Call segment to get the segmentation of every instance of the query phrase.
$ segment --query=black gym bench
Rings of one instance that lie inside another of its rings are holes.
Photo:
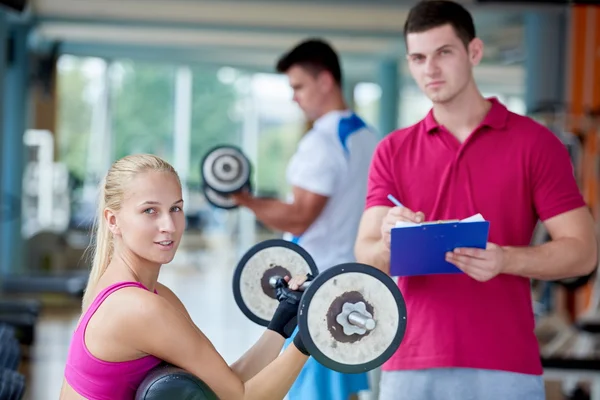
[[[54,293],[65,294],[72,297],[82,297],[87,282],[88,272],[84,274],[58,275],[59,274],[38,275],[34,276],[20,275],[5,276],[0,279],[2,285],[0,292],[4,294],[27,294]],[[0,322],[14,327],[16,331],[15,335],[21,344],[28,346],[32,345],[35,339],[35,327],[41,308],[41,301],[30,299],[0,299]]]
[[[25,389],[25,376],[18,371],[19,366],[21,362],[21,347],[16,337],[17,329],[9,324],[0,323],[0,399],[11,399],[20,400],[23,396]]]
[[[65,294],[76,297],[81,297],[85,289],[89,274],[87,271],[85,273],[69,274],[70,275],[60,274],[34,275],[20,275],[4,276],[2,279],[2,291],[5,293],[58,293]]]
[[[198,400],[218,400],[213,391],[202,381],[192,374],[182,369],[166,363],[164,363],[151,370],[139,386],[136,393],[135,400],[168,400],[175,399]]]

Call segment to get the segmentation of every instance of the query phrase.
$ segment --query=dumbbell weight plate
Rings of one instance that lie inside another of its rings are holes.
[[[13,371],[12,377],[11,394],[11,399],[18,400],[23,399],[25,391],[25,376],[17,371]]]
[[[14,370],[16,369],[15,362],[18,366],[18,362],[20,357],[20,346],[18,342],[15,338],[15,331],[12,326],[4,324],[0,324],[0,368]]]
[[[22,357],[20,345],[16,338],[12,338],[9,343],[11,350],[11,357],[8,361],[8,368],[16,371],[19,367],[21,361],[21,357]]]
[[[238,208],[238,206],[228,195],[219,193],[205,183],[201,186],[206,199],[211,205],[217,208],[228,210]],[[251,182],[250,182],[244,187],[250,192],[252,192],[252,187]]]
[[[236,147],[232,146],[217,146],[206,154],[201,164],[201,173],[203,182],[215,191],[219,193],[226,194],[237,192],[247,184],[250,180],[251,166],[249,161],[242,151]]]
[[[0,399],[6,399],[11,398],[8,396],[11,396],[10,390],[10,384],[11,378],[12,380],[10,373],[13,371],[6,369],[0,369]]]
[[[359,373],[369,371],[380,366],[395,353],[404,337],[407,321],[406,304],[400,291],[393,279],[374,267],[358,263],[347,263],[330,268],[317,275],[303,294],[298,311],[298,328],[307,349],[316,360],[326,367],[344,373]],[[362,301],[376,323],[375,328],[363,334],[345,334],[342,327],[336,319],[343,311],[344,304],[356,304]]]
[[[217,208],[224,209],[228,210],[237,208],[238,206],[234,201],[225,195],[219,193],[206,184],[203,184],[203,192],[207,201],[213,206]]]
[[[0,368],[4,369],[13,370],[17,370],[20,363],[21,354],[20,350],[20,346],[18,342],[15,338],[8,338],[0,344],[1,347],[0,352]]]
[[[25,389],[25,377],[19,372],[7,369],[0,369],[0,399],[22,399]]]
[[[318,270],[313,259],[301,246],[282,239],[272,239],[258,243],[245,253],[239,262],[235,270],[233,280],[233,290],[235,301],[243,313],[252,321],[262,326],[268,326],[271,319],[279,303],[275,297],[275,291],[269,284],[269,279],[274,276],[283,276],[287,275],[291,277],[309,274],[318,275]]]

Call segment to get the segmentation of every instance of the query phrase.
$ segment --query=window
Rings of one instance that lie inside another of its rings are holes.
[[[201,162],[205,154],[212,148],[219,145],[231,145],[240,146],[242,139],[242,130],[243,124],[242,117],[237,110],[241,97],[235,82],[245,75],[241,72],[228,67],[221,68],[203,67],[197,66],[192,68],[191,129],[189,153],[189,177],[188,184],[189,188],[200,186],[200,174]]]
[[[432,107],[432,103],[422,92],[416,85],[406,85],[402,87],[400,96],[399,105],[398,125],[403,128],[414,124],[423,119]]]
[[[57,162],[66,165],[69,176],[70,226],[79,229],[87,229],[94,219],[97,192],[96,187],[101,172],[102,152],[98,150],[98,142],[103,140],[105,133],[105,110],[103,106],[105,96],[107,64],[102,58],[83,58],[64,55],[59,58],[57,65],[57,119],[55,139]]]
[[[114,62],[111,66],[109,75],[111,92],[110,107],[110,118],[111,124],[108,130],[112,138],[112,162],[129,154],[144,153],[154,154],[172,163],[174,158],[173,144],[174,140],[174,88],[176,67],[167,65],[147,64],[125,60]]]
[[[76,182],[76,186],[80,186],[85,178],[88,166],[89,146],[95,121],[99,118],[97,105],[100,101],[104,82],[103,80],[107,65],[104,60],[96,58],[80,58],[67,55],[62,55],[58,61],[57,68],[57,100],[58,104],[57,131],[55,136],[58,159],[67,165],[72,179]]]
[[[361,82],[356,85],[354,91],[355,112],[368,124],[377,128],[379,124],[379,107],[381,96],[381,88],[378,84],[369,82]]]
[[[259,195],[285,199],[289,193],[290,188],[287,184],[286,175],[287,164],[295,151],[299,140],[307,128],[302,112],[292,100],[292,91],[285,76],[272,74],[254,74],[250,82],[250,92],[246,107],[247,128],[244,133],[244,139],[247,150],[253,159],[255,174],[256,191]]]

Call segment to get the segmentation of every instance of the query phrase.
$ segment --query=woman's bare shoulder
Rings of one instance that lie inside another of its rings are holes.
[[[185,315],[188,319],[192,320],[191,319],[187,310],[184,304],[179,298],[172,290],[162,283],[158,282],[156,287],[157,293],[167,301],[174,307]]]
[[[121,288],[107,296],[90,317],[85,334],[85,341],[89,351],[96,357],[106,361],[119,362],[138,358],[146,353],[137,344],[153,331],[147,327],[158,324],[165,320],[167,313],[174,313],[173,309],[164,299],[138,287],[132,286]]]
[[[166,299],[156,295],[142,288],[132,286],[128,287],[124,287],[110,294],[98,307],[95,313],[90,319],[90,324],[99,328],[105,332],[110,332],[117,335],[127,342],[129,337],[134,338],[138,335],[142,335],[148,332],[148,324],[159,321],[164,318],[165,314],[174,312],[173,308]],[[99,322],[101,327],[97,326]]]
[[[111,294],[105,301],[107,309],[112,313],[126,317],[133,315],[143,317],[147,315],[154,315],[158,312],[162,312],[166,311],[165,307],[168,303],[165,299],[160,297],[149,291],[142,288],[133,287],[125,287]]]

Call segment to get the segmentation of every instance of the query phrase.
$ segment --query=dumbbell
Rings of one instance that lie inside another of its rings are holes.
[[[249,160],[239,148],[229,145],[221,145],[212,149],[206,154],[201,163],[202,190],[208,202],[217,208],[228,209],[233,209],[238,206],[230,199],[228,195],[244,190],[252,190],[250,179],[251,173],[251,164]]]
[[[19,342],[15,337],[15,330],[12,326],[4,324],[0,324],[0,368],[12,370],[17,370],[21,357],[21,351]]]
[[[139,386],[136,392],[135,400],[168,400],[175,399],[198,400],[219,400],[214,393],[205,383],[192,374],[182,369],[169,364],[164,363],[156,367],[151,371],[146,376]]]
[[[0,368],[0,399],[20,400],[23,398],[25,390],[25,379],[24,375],[18,372],[13,370],[5,369]]]
[[[343,263],[320,272],[310,254],[302,247],[294,243],[279,239],[271,239],[255,244],[240,260],[233,275],[233,292],[235,300],[242,313],[252,321],[266,327],[279,304],[278,295],[288,285],[283,279],[286,275],[292,277],[310,274],[315,278],[302,284],[297,319],[298,330],[307,349],[318,362],[333,370],[344,373],[356,373],[367,372],[380,366],[396,352],[404,337],[407,320],[406,304],[400,291],[393,279],[381,271],[369,265],[358,263]]]

